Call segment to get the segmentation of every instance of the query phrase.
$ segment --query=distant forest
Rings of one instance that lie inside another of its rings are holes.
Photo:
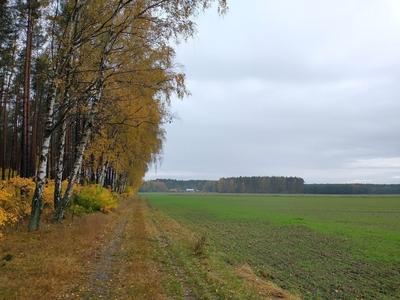
[[[186,191],[187,189],[199,192],[238,193],[265,193],[288,194],[400,194],[400,184],[305,184],[303,178],[293,177],[252,177],[239,177],[221,178],[218,180],[187,180],[161,179],[144,181],[138,192],[177,192]]]

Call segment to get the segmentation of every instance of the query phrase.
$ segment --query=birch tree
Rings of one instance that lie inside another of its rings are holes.
[[[76,46],[79,45],[79,36],[77,28],[80,20],[81,12],[86,4],[86,0],[76,0],[72,9],[68,11],[68,6],[65,7],[63,22],[62,26],[57,26],[56,20],[58,22],[60,11],[58,5],[55,10],[51,31],[52,35],[50,54],[52,61],[52,77],[50,87],[47,98],[47,108],[45,126],[37,171],[36,186],[31,206],[31,215],[28,230],[33,231],[38,230],[42,211],[42,198],[45,182],[49,151],[50,147],[51,135],[57,126],[54,122],[56,104],[60,94],[60,89],[66,73],[69,70]]]
[[[69,177],[68,187],[64,195],[55,197],[55,210],[54,221],[58,223],[62,220],[72,193],[72,188],[77,180],[88,143],[93,136],[93,129],[100,123],[105,121],[100,112],[112,98],[104,96],[112,92],[112,88],[119,89],[122,83],[132,81],[127,74],[138,84],[146,73],[135,69],[124,68],[121,59],[139,61],[144,58],[152,62],[151,68],[164,75],[166,80],[162,80],[148,89],[153,91],[148,98],[153,100],[160,109],[169,105],[172,93],[181,98],[187,94],[184,83],[184,75],[176,71],[171,43],[187,39],[195,33],[195,24],[194,19],[200,11],[210,8],[213,0],[157,0],[143,1],[121,0],[63,0],[60,6],[54,5],[53,23],[50,32],[53,39],[49,50],[52,61],[52,78],[47,101],[47,117],[37,174],[37,183],[32,205],[32,211],[29,227],[29,231],[38,230],[41,212],[42,196],[51,136],[54,131],[65,119],[68,115],[72,115],[78,105],[82,108],[84,123],[79,143],[76,150],[75,161]],[[152,129],[157,143],[162,144],[160,122]],[[226,0],[219,0],[219,13],[226,11]],[[69,78],[74,75],[74,85],[69,85]],[[126,74],[113,82],[113,76]],[[153,153],[157,154],[162,147],[156,146]],[[65,110],[60,114],[61,103]],[[63,98],[67,91],[69,97]],[[150,163],[146,159],[143,164]],[[63,104],[61,99],[66,100]]]

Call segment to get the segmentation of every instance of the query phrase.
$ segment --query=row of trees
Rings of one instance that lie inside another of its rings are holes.
[[[187,180],[161,179],[145,181],[140,188],[138,192],[155,192],[178,191],[184,191],[187,189],[192,189],[204,192],[235,193],[287,193],[294,194],[298,193],[307,194],[400,194],[400,184],[305,184],[303,178],[291,177],[232,177],[230,178],[222,178],[217,181],[207,180]]]
[[[161,192],[171,190],[179,191],[189,189],[198,190],[204,192],[235,193],[289,193],[291,194],[303,192],[304,181],[302,178],[294,177],[271,177],[240,177],[222,178],[217,181],[203,180],[187,180],[189,181],[166,179],[159,179],[155,181],[145,181],[138,191],[142,192]]]
[[[158,179],[156,180],[144,181],[139,190],[139,192],[158,192],[175,191],[179,192],[180,191],[184,191],[187,189],[191,189],[200,191],[205,192],[217,192],[217,181],[201,180],[186,180],[164,179]]]
[[[42,196],[47,177],[55,180],[54,204],[54,221],[59,222],[63,219],[75,182],[90,182],[110,187],[113,191],[120,192],[128,185],[137,189],[149,165],[157,161],[162,153],[164,134],[163,124],[172,120],[169,106],[172,95],[182,98],[188,94],[185,85],[185,76],[177,66],[173,45],[192,36],[195,32],[194,19],[199,12],[210,7],[213,0],[6,0],[0,2],[0,116],[1,120],[0,145],[0,166],[3,181],[17,174],[22,177],[35,177],[36,187],[32,202],[32,209],[29,230],[38,230],[42,208]],[[225,0],[219,0],[219,12],[223,14],[227,7]],[[68,178],[68,187],[62,193],[61,182]]]
[[[400,194],[400,184],[304,184],[304,193],[309,194]]]

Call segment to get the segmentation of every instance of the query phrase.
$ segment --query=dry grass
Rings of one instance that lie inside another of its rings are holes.
[[[150,236],[144,215],[146,207],[143,199],[136,197],[134,203],[132,217],[129,218],[124,231],[124,235],[119,246],[118,258],[115,259],[113,269],[113,277],[112,279],[115,284],[113,288],[118,294],[111,295],[112,298],[127,299],[166,299],[163,286],[161,284],[164,277],[164,272],[158,263],[159,258],[150,242]]]
[[[236,271],[240,277],[241,277],[246,281],[248,285],[253,287],[263,299],[268,299],[297,300],[301,298],[297,297],[282,289],[273,283],[263,280],[256,276],[252,270],[247,264],[246,264],[236,266]]]
[[[0,242],[0,258],[12,255],[11,261],[0,261],[0,299],[49,299],[55,297],[85,276],[101,250],[104,238],[115,224],[117,214],[107,215],[98,213],[84,216],[80,218],[75,217],[73,221],[67,219],[61,224],[55,224],[45,223],[41,224],[41,228],[38,232],[28,233],[26,224],[20,224],[15,228],[7,228],[4,232],[4,237]]]
[[[144,214],[146,207],[143,200],[139,197],[135,197],[126,207],[121,207],[122,214],[119,218],[118,225],[112,230],[112,234],[103,241],[105,245],[104,250],[99,256],[89,275],[84,278],[85,280],[71,287],[60,296],[59,299],[149,299],[167,299],[162,283],[166,274],[159,262],[160,256],[151,244],[151,237],[148,230]]]

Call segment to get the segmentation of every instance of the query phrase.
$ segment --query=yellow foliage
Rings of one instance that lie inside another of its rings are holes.
[[[136,190],[129,186],[128,185],[125,189],[124,194],[126,197],[129,197],[133,196],[136,192]]]
[[[30,179],[17,177],[12,179],[1,182],[0,204],[0,208],[4,213],[1,215],[3,216],[1,225],[10,224],[14,223],[25,216],[29,214],[30,210],[30,201],[35,187],[35,183]]]
[[[36,185],[32,178],[24,178],[16,177],[9,180],[0,181],[0,226],[12,225],[25,218],[29,217],[31,210],[31,203]],[[43,191],[42,199],[44,208],[49,208],[52,212],[54,195],[54,180],[47,180],[46,184]],[[67,183],[66,180],[63,184],[63,188],[65,189]],[[1,238],[1,231],[0,236]]]
[[[117,206],[118,196],[112,193],[108,189],[102,188],[98,185],[89,185],[85,186],[82,186],[76,189],[72,198],[71,206],[74,211],[78,210],[82,208],[87,212],[100,211],[104,213],[107,213],[118,207]]]

